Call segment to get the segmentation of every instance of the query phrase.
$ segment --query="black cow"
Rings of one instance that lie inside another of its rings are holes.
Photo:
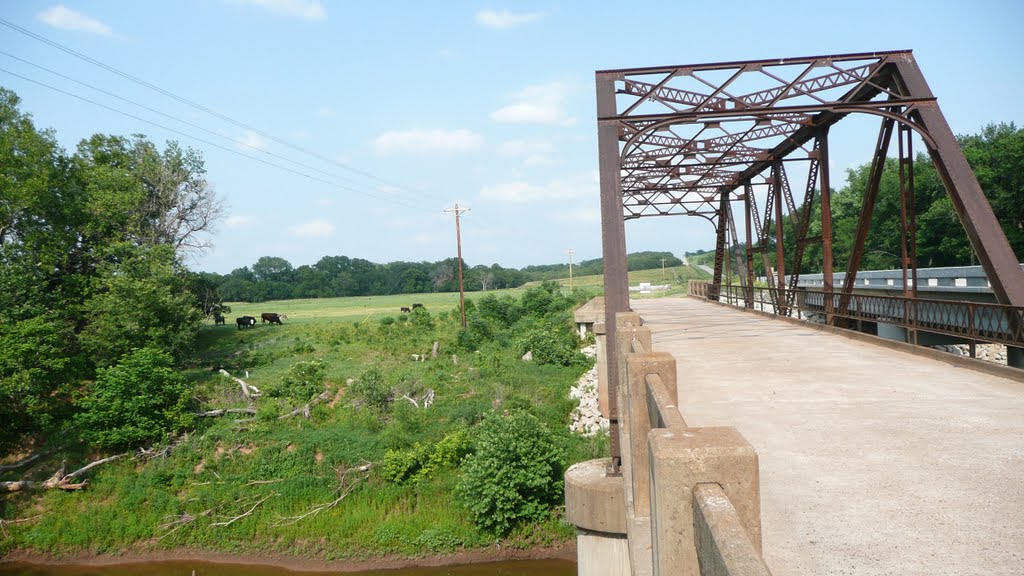
[[[400,311],[403,313],[407,313],[411,311],[412,310],[408,307],[404,307],[404,306],[400,308]]]
[[[239,330],[246,328],[253,328],[256,324],[256,319],[251,316],[244,316],[242,317],[236,318],[236,325]]]
[[[214,312],[213,317],[214,315],[215,325],[225,325],[225,317],[221,314],[218,312]]]
[[[419,308],[423,308],[423,304],[421,303],[413,303],[411,308],[414,309]]]
[[[283,325],[282,320],[288,318],[284,315],[273,313],[262,313],[261,316],[262,323],[268,323],[274,324]]]

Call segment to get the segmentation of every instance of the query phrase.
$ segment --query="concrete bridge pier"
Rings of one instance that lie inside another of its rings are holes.
[[[577,572],[579,576],[631,576],[627,535],[625,506],[623,499],[623,478],[607,476],[606,471],[611,459],[605,458],[578,463],[569,468],[565,476],[566,517],[577,529]]]

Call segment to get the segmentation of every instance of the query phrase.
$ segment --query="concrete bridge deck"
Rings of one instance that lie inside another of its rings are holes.
[[[636,300],[630,303],[651,329],[654,349],[677,357],[680,408],[689,426],[735,426],[756,449],[760,459],[764,558],[775,575],[1024,575],[1024,383],[952,366],[947,363],[693,299],[667,298]]]

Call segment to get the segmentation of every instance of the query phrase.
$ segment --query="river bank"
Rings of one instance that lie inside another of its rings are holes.
[[[56,556],[24,550],[14,551],[0,558],[0,575],[24,565],[63,567],[105,567],[139,565],[154,563],[174,563],[191,562],[229,566],[254,567],[265,567],[297,572],[330,573],[345,573],[418,568],[463,566],[515,561],[555,560],[576,563],[576,541],[569,541],[561,545],[523,549],[495,546],[446,554],[406,557],[393,555],[370,558],[354,558],[338,560],[324,560],[308,557],[278,555],[236,554],[187,549],[148,551],[132,551],[117,555],[80,553]]]

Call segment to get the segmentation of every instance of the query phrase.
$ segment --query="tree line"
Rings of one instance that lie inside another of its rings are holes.
[[[204,286],[226,301],[259,302],[273,300],[381,295],[406,293],[453,292],[458,290],[457,259],[451,258],[434,262],[407,262],[399,261],[382,264],[345,256],[325,256],[314,264],[295,267],[283,257],[263,256],[251,265],[236,269],[225,275],[206,272],[197,275]],[[497,264],[471,266],[463,262],[464,288],[468,291],[485,291],[522,286],[526,282],[565,278],[569,276],[568,263],[528,266],[521,269],[505,268]],[[663,266],[677,266],[682,262],[669,252],[638,252],[627,255],[629,270],[651,269]],[[602,258],[581,261],[573,270],[575,275],[593,275],[602,273]]]

